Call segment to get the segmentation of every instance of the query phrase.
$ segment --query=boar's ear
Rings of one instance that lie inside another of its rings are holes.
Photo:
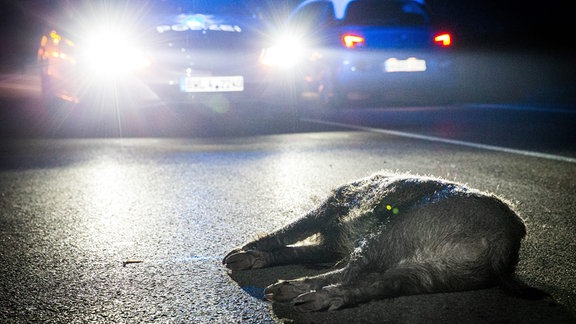
[[[372,177],[376,177],[382,180],[386,180],[392,178],[393,176],[393,174],[389,172],[385,171],[381,171],[372,175]]]

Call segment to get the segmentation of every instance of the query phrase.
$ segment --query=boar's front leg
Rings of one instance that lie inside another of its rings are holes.
[[[347,207],[339,205],[337,196],[331,195],[324,203],[298,220],[272,233],[230,251],[223,259],[223,263],[231,270],[241,270],[254,269],[279,265],[336,262],[342,257],[341,250],[338,246],[338,241],[342,230],[339,223],[339,215],[344,215],[349,211]],[[293,245],[315,235],[319,238],[316,243],[307,245]]]
[[[310,277],[306,277],[290,280],[281,280],[265,288],[264,293],[267,300],[274,302],[291,302],[299,295],[313,291],[319,290],[326,286],[334,284],[342,281],[343,273],[343,269],[338,269],[319,275]]]
[[[346,307],[350,307],[372,300],[401,295],[401,286],[404,282],[399,278],[387,278],[380,273],[364,273],[362,277],[350,282],[338,282],[308,291],[295,296],[291,301],[296,310],[303,312],[325,311],[326,310],[330,311]],[[271,296],[273,301],[280,301]]]
[[[283,247],[267,251],[241,248],[233,250],[225,256],[223,263],[230,269],[234,271],[239,270],[255,269],[279,265],[298,264],[313,264],[318,263],[333,262],[339,259],[340,255],[333,251],[327,250],[323,245],[311,245],[309,246]]]

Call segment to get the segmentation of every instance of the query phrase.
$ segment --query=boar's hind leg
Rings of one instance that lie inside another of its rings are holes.
[[[327,310],[333,310],[345,307],[353,306],[373,300],[426,293],[456,291],[483,288],[487,286],[488,280],[481,276],[476,278],[470,274],[450,275],[431,265],[415,263],[401,265],[383,272],[362,273],[354,277],[346,276],[350,280],[345,280],[340,283],[326,286],[321,289],[300,294],[291,301],[297,309],[305,312]]]

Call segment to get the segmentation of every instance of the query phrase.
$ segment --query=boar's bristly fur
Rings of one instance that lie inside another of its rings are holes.
[[[377,299],[416,294],[461,291],[500,286],[513,293],[521,294],[531,290],[514,277],[521,241],[526,233],[524,222],[507,203],[494,195],[467,188],[460,184],[436,178],[379,173],[339,187],[321,204],[296,221],[233,250],[226,255],[223,262],[232,271],[252,269],[290,264],[323,263],[345,264],[335,270],[316,276],[276,282],[265,289],[265,297],[274,302],[290,302],[301,311],[333,310]],[[313,244],[297,244],[311,237],[317,238]]]

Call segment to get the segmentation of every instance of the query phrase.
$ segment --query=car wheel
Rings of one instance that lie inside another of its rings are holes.
[[[53,82],[49,76],[41,74],[40,78],[41,82],[41,94],[42,102],[44,107],[48,112],[52,112],[61,110],[67,108],[67,103],[63,100],[57,97],[55,93],[54,94],[54,89]]]

